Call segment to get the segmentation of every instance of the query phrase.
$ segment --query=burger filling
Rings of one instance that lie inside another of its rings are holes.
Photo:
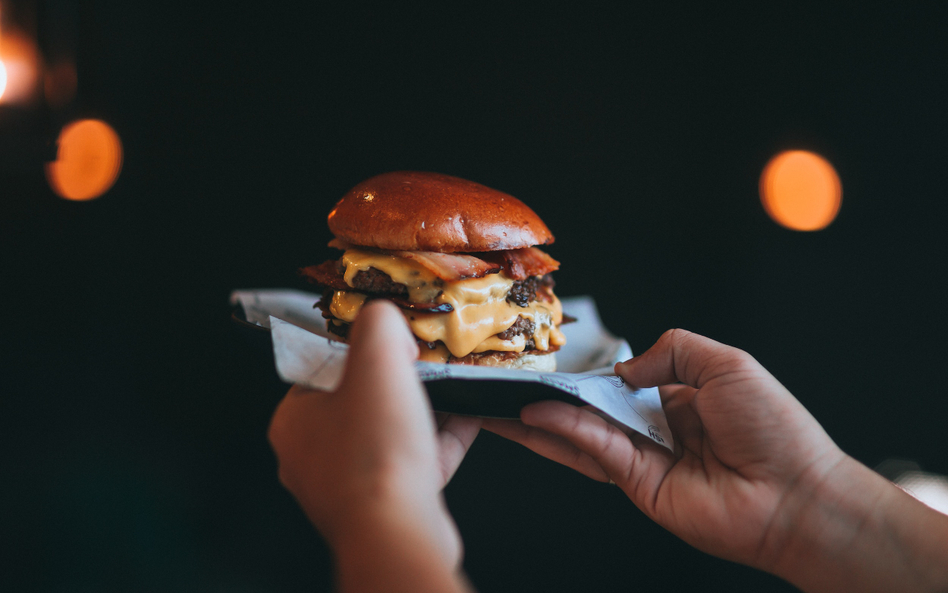
[[[327,288],[323,299],[318,305],[329,320],[329,330],[345,339],[350,324],[369,298],[389,298],[401,307],[413,332],[423,346],[420,350],[422,360],[441,362],[468,362],[479,355],[505,353],[515,356],[525,352],[540,354],[557,350],[566,342],[558,327],[563,321],[561,304],[552,291],[554,284],[549,274],[559,264],[535,248],[506,252],[492,252],[475,256],[409,252],[388,253],[359,248],[348,248],[338,262],[330,262],[300,270],[303,275]]]

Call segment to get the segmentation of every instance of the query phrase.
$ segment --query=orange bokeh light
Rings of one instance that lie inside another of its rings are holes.
[[[7,76],[6,69],[2,60],[0,60],[0,99],[2,99],[5,89],[7,80]]]
[[[3,65],[4,74],[0,75],[0,102],[11,103],[28,102],[36,97],[38,88],[37,83],[41,62],[40,57],[35,45],[29,38],[14,31],[4,31],[0,38],[0,61]]]
[[[799,150],[791,150],[780,153],[771,159],[762,172],[760,180],[760,196],[765,211],[777,223],[792,230],[813,231],[824,229],[836,218],[842,202],[842,186],[836,171],[828,161],[815,153]]]
[[[46,176],[51,188],[60,196],[66,199],[81,201],[97,198],[109,190],[116,180],[121,169],[123,156],[122,146],[118,134],[107,124],[99,120],[87,119],[73,122],[65,126],[59,135],[57,156],[56,160],[46,165]]]

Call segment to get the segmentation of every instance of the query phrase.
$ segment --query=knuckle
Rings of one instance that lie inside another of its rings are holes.
[[[681,344],[689,340],[694,334],[687,330],[680,328],[672,328],[664,332],[662,339],[663,339],[676,345]]]
[[[284,424],[282,415],[279,409],[277,411],[271,419],[267,432],[267,437],[272,449],[278,449],[280,444],[281,444],[284,432]]]
[[[275,422],[271,421],[267,431],[267,438],[271,448],[276,449],[279,441],[279,432],[277,428]]]
[[[724,357],[724,361],[731,370],[739,372],[752,371],[756,369],[760,366],[757,360],[747,352],[737,348],[730,348]]]
[[[279,464],[277,472],[277,476],[280,483],[284,488],[289,489],[291,484],[290,477],[284,465],[283,464]]]

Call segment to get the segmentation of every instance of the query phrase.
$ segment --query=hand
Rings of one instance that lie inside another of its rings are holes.
[[[748,354],[682,330],[670,330],[646,353],[616,366],[616,372],[634,387],[659,386],[666,417],[677,441],[675,455],[638,434],[628,436],[594,412],[559,402],[540,402],[523,408],[519,421],[486,420],[483,426],[600,481],[613,480],[644,513],[689,543],[709,553],[771,572],[810,592],[948,591],[948,517],[923,505],[840,450],[799,402]]]
[[[279,477],[336,552],[365,545],[367,539],[377,540],[380,532],[389,528],[395,537],[422,540],[454,568],[461,562],[461,543],[453,523],[444,506],[441,491],[455,471],[479,430],[480,419],[439,414],[436,425],[425,392],[414,370],[417,346],[399,310],[386,301],[375,301],[364,307],[352,328],[345,373],[338,390],[328,394],[294,386],[275,411],[268,434],[279,463]]]
[[[560,402],[540,402],[523,408],[520,421],[487,420],[483,427],[519,442],[545,456],[601,481],[613,480],[644,513],[692,545],[718,556],[766,569],[774,565],[787,544],[795,496],[790,493],[814,489],[846,457],[796,399],[748,354],[685,331],[672,329],[644,354],[616,366],[616,372],[631,385],[642,387],[665,385],[660,390],[665,411],[678,449],[675,455],[638,434],[630,437],[592,411]]]

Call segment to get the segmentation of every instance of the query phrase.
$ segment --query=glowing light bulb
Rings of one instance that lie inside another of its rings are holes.
[[[792,150],[780,153],[771,159],[765,167],[760,177],[760,197],[765,211],[777,223],[790,229],[802,231],[814,231],[824,229],[836,218],[842,202],[842,188],[840,180],[833,166],[822,157],[814,153],[800,150]]]
[[[65,126],[59,135],[57,156],[56,160],[46,165],[46,176],[51,188],[64,199],[82,201],[97,198],[109,190],[116,180],[121,169],[123,154],[121,142],[116,132],[107,124],[99,120],[87,119],[73,122]]]

